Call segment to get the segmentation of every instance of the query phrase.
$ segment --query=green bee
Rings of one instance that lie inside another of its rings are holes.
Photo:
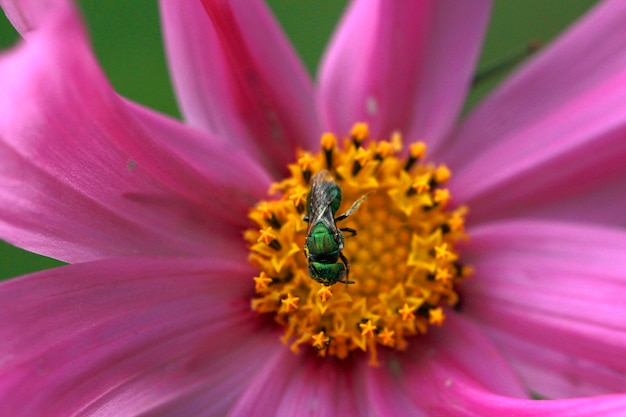
[[[335,218],[335,214],[341,205],[342,197],[341,189],[326,170],[322,170],[314,175],[311,180],[312,186],[307,198],[307,210],[304,220],[309,223],[304,248],[304,252],[309,264],[308,271],[311,278],[324,285],[329,286],[339,282],[352,285],[354,281],[349,280],[350,263],[341,251],[344,247],[344,241],[342,232],[349,232],[352,236],[356,235],[356,230],[349,228],[337,228],[337,222],[345,219],[353,213],[367,196],[365,195],[355,202],[347,212]]]

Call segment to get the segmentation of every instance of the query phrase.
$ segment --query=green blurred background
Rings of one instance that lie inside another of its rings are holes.
[[[178,113],[168,77],[161,42],[158,9],[155,1],[100,0],[80,1],[88,25],[96,54],[115,89],[123,95],[151,107],[178,117]],[[535,40],[546,43],[597,2],[592,0],[496,0],[492,18],[478,69],[490,68],[496,63],[523,50],[527,44]],[[268,2],[312,74],[315,70],[325,45],[346,4],[347,0],[269,0]],[[59,265],[59,262],[20,250],[0,241],[0,279],[11,277]],[[19,38],[2,13],[0,19],[0,49],[10,48]],[[468,101],[468,106],[472,105],[491,89],[505,75],[506,71],[491,78],[474,89]]]

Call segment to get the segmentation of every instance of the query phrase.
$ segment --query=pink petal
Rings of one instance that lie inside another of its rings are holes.
[[[232,1],[219,0],[195,1],[176,1],[162,0],[160,4],[167,52],[177,95],[185,118],[193,125],[213,133],[234,147],[242,147],[256,156],[267,170],[276,176],[286,173],[286,164],[294,160],[296,147],[318,148],[320,131],[313,105],[312,83],[300,61],[264,3],[258,0]]]
[[[191,415],[190,409],[204,415],[223,415],[264,362],[257,358],[269,357],[281,346],[276,334],[261,328],[249,308],[250,268],[216,260],[127,258],[67,266],[9,281],[0,285],[0,375],[0,416],[133,415]]]
[[[316,357],[308,353],[296,356],[286,348],[281,352],[270,358],[265,359],[265,365],[238,400],[228,416],[233,417],[266,416],[288,417],[303,415],[312,417],[323,416],[368,416],[367,399],[364,394],[360,376],[367,365],[365,361],[340,361]]]
[[[464,100],[486,26],[490,5],[490,1],[459,2],[446,0],[398,2],[378,0],[359,0],[353,2],[344,17],[327,51],[320,69],[320,106],[327,128],[340,134],[346,134],[355,122],[368,121],[374,137],[385,138],[398,129],[412,140],[420,139],[432,144],[438,142],[452,125]]]
[[[493,346],[472,323],[452,312],[448,312],[446,324],[442,329],[432,329],[431,333],[421,340],[414,340],[406,353],[385,355],[385,364],[377,368],[369,368],[367,378],[368,396],[375,415],[393,416],[416,415],[452,415],[456,407],[456,401],[452,391],[452,386],[466,386],[487,393],[513,397],[525,398],[527,394],[505,361]]]
[[[451,165],[455,174],[450,185],[456,199],[471,206],[473,219],[483,221],[519,215],[532,216],[556,216],[565,219],[624,224],[626,217],[622,208],[626,206],[626,196],[623,192],[623,179],[626,174],[626,143],[623,139],[626,131],[626,2],[614,1],[603,3],[505,83],[469,116],[439,159]]]
[[[470,232],[472,240],[463,253],[467,261],[475,267],[476,273],[463,288],[463,311],[489,329],[494,341],[509,358],[532,391],[552,398],[623,392],[626,388],[626,363],[623,359],[626,341],[626,232],[595,227],[532,221],[519,221],[485,225]]]
[[[433,415],[444,417],[500,417],[504,416],[527,417],[542,417],[546,416],[555,417],[622,417],[626,408],[626,395],[619,395],[572,399],[568,400],[527,400],[511,398],[491,394],[475,387],[462,384],[451,384],[449,391],[449,398],[440,401],[450,401],[454,407],[447,407],[440,405],[435,408]]]
[[[130,107],[115,94],[95,63],[75,13],[61,14],[30,36],[28,42],[0,59],[0,160],[0,236],[18,246],[70,262],[133,254],[204,254],[216,251],[225,253],[241,252],[241,229],[247,225],[247,209],[266,194],[269,181],[267,174],[244,155],[234,154],[201,134],[174,122]],[[193,148],[205,157],[188,158]]]
[[[47,22],[52,14],[66,12],[75,5],[69,0],[0,0],[0,6],[16,29],[24,36],[29,36],[29,32],[36,30]],[[77,12],[73,9],[73,13]]]

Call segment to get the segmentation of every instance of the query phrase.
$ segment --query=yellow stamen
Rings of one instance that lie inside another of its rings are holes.
[[[439,189],[435,190],[433,197],[433,201],[439,204],[443,205],[447,204],[451,197],[449,190],[444,188],[445,189]]]
[[[373,325],[371,320],[367,320],[367,322],[359,324],[359,326],[361,329],[361,335],[364,336],[373,336],[376,329],[376,326]]]
[[[441,165],[439,166],[438,166],[434,173],[434,177],[436,182],[441,184],[447,182],[451,176],[451,172],[447,167],[446,165]]]
[[[325,151],[332,150],[336,145],[337,147],[337,139],[335,135],[331,133],[324,133],[322,136],[321,141],[321,145],[322,149],[327,150]]]
[[[320,298],[322,302],[324,302],[331,298],[333,295],[331,290],[330,287],[326,286],[322,286],[317,292],[317,294]]]
[[[263,292],[269,289],[268,285],[272,282],[272,279],[267,276],[265,272],[261,272],[259,276],[253,278],[255,282],[255,290],[258,292]]]
[[[378,336],[381,340],[382,344],[389,347],[393,347],[395,343],[394,337],[395,331],[389,330],[389,329],[385,327],[378,335]]]
[[[416,307],[410,307],[406,302],[403,307],[398,311],[401,316],[403,321],[406,321],[410,319],[414,319],[415,317],[414,313],[413,313],[416,309]]]
[[[369,126],[365,123],[356,123],[353,127],[351,132],[351,136],[356,142],[360,143],[364,141],[369,135]]]
[[[322,331],[321,331],[317,334],[312,336],[312,346],[318,349],[324,349],[328,344],[330,340],[330,338]]]
[[[286,299],[282,299],[281,302],[284,309],[288,312],[298,309],[298,303],[300,299],[299,297],[293,297],[290,292],[288,295]]]
[[[436,307],[438,308],[431,309],[429,312],[429,323],[433,325],[441,326],[442,325],[445,318],[444,312],[443,311],[441,307]]]
[[[249,261],[261,271],[253,280],[256,294],[250,305],[260,314],[271,314],[285,332],[281,339],[296,353],[306,346],[317,351],[320,356],[344,359],[354,350],[368,351],[372,366],[378,362],[377,350],[382,347],[403,350],[432,326],[446,325],[443,306],[452,306],[460,299],[455,287],[473,272],[471,267],[460,263],[456,243],[465,238],[466,207],[447,208],[453,201],[450,191],[440,186],[451,178],[447,166],[426,163],[426,145],[420,141],[409,146],[409,155],[400,155],[402,148],[401,135],[395,132],[388,141],[369,140],[369,129],[366,124],[356,124],[340,148],[334,134],[323,134],[320,151],[316,154],[300,152],[296,163],[289,166],[291,176],[271,186],[272,199],[257,204],[249,214],[255,227],[243,233],[250,250]],[[330,267],[325,273],[336,274],[337,283],[331,286],[321,285],[310,276],[309,257],[315,256],[303,250],[310,225],[302,219],[307,215],[308,194],[314,174],[324,169],[341,190],[341,206],[334,213],[335,218],[349,211],[349,216],[335,225],[343,230],[343,247],[340,251],[346,261],[336,253],[323,255],[315,268]],[[339,272],[348,262],[350,267],[349,277]],[[357,210],[348,210],[365,195]]]
[[[412,185],[412,189],[413,189],[418,193],[423,193],[429,190],[430,189],[430,185],[429,185],[431,177],[431,175],[429,174],[425,174],[420,176],[416,178]]]
[[[273,229],[270,227],[265,228],[260,230],[260,235],[256,241],[264,243],[268,245],[273,241],[275,241],[277,236]]]
[[[426,143],[420,142],[422,141],[411,144],[409,148],[410,152],[410,156],[417,159],[423,159],[426,153],[427,148],[425,144]]]

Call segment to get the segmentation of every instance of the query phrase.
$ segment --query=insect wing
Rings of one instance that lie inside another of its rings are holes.
[[[336,227],[331,206],[332,201],[337,197],[337,188],[334,182],[327,180],[328,171],[320,171],[312,179],[312,184],[308,204],[308,217],[309,221],[307,234],[311,232],[312,227],[321,222],[327,226],[329,230],[333,231]]]

